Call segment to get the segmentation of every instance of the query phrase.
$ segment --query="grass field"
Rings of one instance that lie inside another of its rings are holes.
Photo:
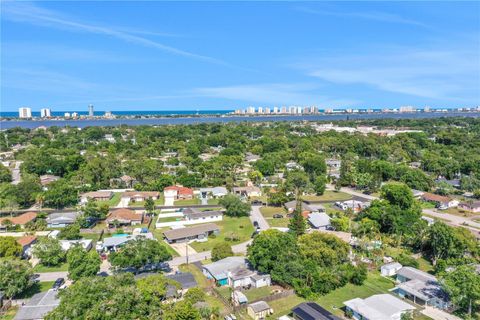
[[[84,239],[89,239],[94,241],[98,241],[100,236],[100,234],[90,233],[80,233],[80,234],[83,240]],[[92,244],[93,246],[96,244]]]
[[[108,207],[113,207],[117,206],[120,201],[121,197],[121,193],[119,192],[115,193],[114,193],[113,197],[109,200],[107,201],[97,201],[97,204],[101,205],[103,204],[107,204],[110,206]]]
[[[197,283],[200,288],[207,288],[211,285],[210,284],[206,278],[200,270],[195,266],[191,264],[185,265],[187,264],[184,264],[179,266],[179,270],[183,272],[188,272],[192,273]],[[225,306],[222,301],[218,298],[212,295],[207,295],[206,297],[206,301],[209,305],[209,306],[213,308],[217,307],[222,314],[225,310]]]
[[[175,206],[190,205],[199,205],[201,204],[201,200],[197,198],[192,198],[194,199],[176,200],[175,199],[174,204]]]
[[[163,232],[170,229],[171,228],[166,227],[166,228],[155,229],[154,224],[155,223],[152,223],[150,231],[158,241],[165,245],[165,248],[166,246],[168,252],[173,256],[171,257],[178,257],[179,255],[177,251],[176,251],[169,245],[163,241]]]
[[[365,282],[360,286],[349,284],[341,288],[335,290],[326,295],[320,297],[317,301],[324,308],[337,315],[343,315],[344,311],[339,308],[343,308],[343,302],[355,298],[366,298],[372,295],[377,294],[388,293],[388,290],[394,287],[394,282],[387,278],[383,277],[377,272],[369,274]]]
[[[220,231],[219,235],[214,238],[210,238],[205,242],[193,242],[189,245],[193,248],[198,252],[207,251],[211,250],[218,243],[226,241],[225,237],[234,232],[238,237],[238,241],[233,242],[228,240],[228,244],[233,245],[244,242],[250,239],[254,231],[253,225],[251,223],[248,217],[235,218],[224,216],[222,221],[214,222],[219,227]]]
[[[305,200],[310,201],[343,201],[351,199],[352,197],[351,195],[343,192],[332,191],[330,190],[326,190],[323,195],[319,196],[315,195],[308,195],[301,197]]]
[[[287,227],[289,223],[290,219],[286,217],[287,213],[285,209],[282,207],[265,206],[260,208],[260,211],[267,221],[271,228],[272,227]],[[274,213],[275,214],[281,214],[285,217],[283,218],[273,218]]]
[[[0,318],[0,319],[5,320],[13,320],[17,312],[18,308],[18,306],[14,306],[14,307],[9,308],[7,312],[1,317]]]
[[[14,298],[18,299],[25,299],[30,298],[35,294],[42,292],[44,292],[52,288],[54,281],[47,281],[45,282],[37,282],[32,285],[29,289],[23,292],[19,295]]]
[[[160,193],[159,199],[155,200],[154,201],[155,206],[160,206],[164,204],[164,197],[163,193]],[[129,205],[131,207],[144,207],[145,202],[143,201],[138,201],[136,202],[130,202]]]
[[[68,263],[65,262],[57,266],[45,266],[40,263],[36,265],[33,269],[33,271],[38,273],[49,272],[68,271]]]
[[[268,302],[268,303],[273,310],[275,312],[267,319],[276,319],[281,316],[284,315],[289,314],[292,308],[306,300],[296,295],[292,295],[287,297],[272,301]]]

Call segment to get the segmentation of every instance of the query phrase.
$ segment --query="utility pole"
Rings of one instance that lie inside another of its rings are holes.
[[[189,264],[188,251],[188,242],[186,242],[186,264],[188,265]]]

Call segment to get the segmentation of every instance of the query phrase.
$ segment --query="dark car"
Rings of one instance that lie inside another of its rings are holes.
[[[278,219],[279,218],[283,218],[283,215],[279,214],[274,214],[273,217],[274,218]]]
[[[56,290],[60,289],[60,288],[64,283],[65,282],[64,278],[60,278],[56,279],[52,287],[52,289]]]
[[[259,225],[257,221],[253,221],[253,226],[258,229],[259,229]]]

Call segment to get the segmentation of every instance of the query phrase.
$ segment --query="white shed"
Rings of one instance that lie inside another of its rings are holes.
[[[393,276],[396,275],[397,271],[401,269],[402,267],[403,266],[399,263],[397,262],[394,262],[386,264],[382,266],[381,267],[381,275],[385,277]]]

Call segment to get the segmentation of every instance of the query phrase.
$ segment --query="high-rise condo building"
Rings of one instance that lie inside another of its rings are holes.
[[[26,107],[22,107],[20,108],[19,109],[19,118],[30,118],[32,117],[31,108]]]
[[[40,111],[40,115],[42,118],[46,118],[51,117],[51,109],[49,108],[42,108]]]
[[[279,109],[278,111],[278,107],[275,106],[273,109],[273,113],[276,113],[274,114],[278,113]]]
[[[94,107],[91,103],[88,107],[89,117],[93,117],[94,115]]]

